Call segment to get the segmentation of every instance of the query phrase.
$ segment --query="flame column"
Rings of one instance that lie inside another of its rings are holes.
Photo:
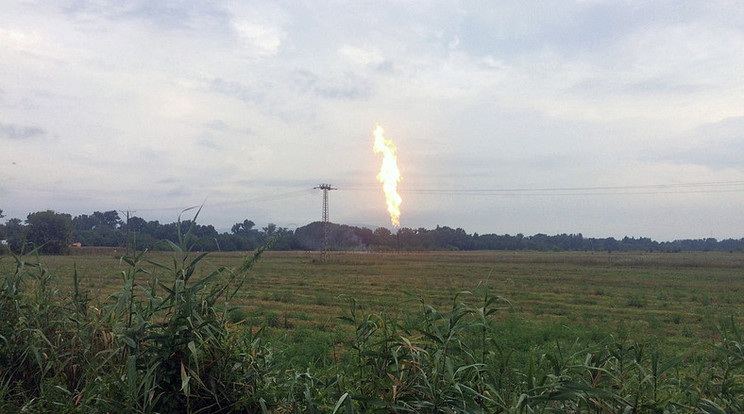
[[[321,184],[313,188],[323,190],[323,198],[322,221],[322,231],[321,254],[321,259],[325,260],[327,254],[328,248],[329,223],[328,200],[328,191],[337,190],[337,188],[331,186],[331,184]]]

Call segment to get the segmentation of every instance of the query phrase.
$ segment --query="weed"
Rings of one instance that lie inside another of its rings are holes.
[[[236,309],[231,309],[228,313],[228,320],[232,323],[238,323],[243,321],[247,319],[249,315],[246,311],[240,308],[234,308]]]
[[[324,291],[318,291],[315,293],[314,302],[315,304],[321,306],[329,306],[335,303],[335,297],[328,292]]]
[[[641,308],[645,307],[647,303],[647,301],[645,297],[639,294],[633,294],[629,296],[628,295],[626,305],[630,307]]]

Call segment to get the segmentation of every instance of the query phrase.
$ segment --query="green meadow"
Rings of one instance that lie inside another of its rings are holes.
[[[437,307],[449,307],[456,293],[463,292],[459,299],[476,301],[483,290],[506,298],[512,305],[498,319],[518,319],[531,324],[556,327],[577,334],[609,334],[662,343],[666,346],[683,348],[705,346],[718,339],[716,325],[733,316],[737,321],[744,318],[744,254],[730,253],[468,252],[382,253],[332,253],[322,262],[317,252],[270,252],[265,253],[248,276],[248,280],[230,303],[251,322],[261,324],[261,317],[278,318],[294,327],[334,325],[351,297],[369,311],[406,312],[421,306],[421,302]],[[120,252],[112,250],[107,254],[43,257],[39,259],[54,274],[61,289],[71,284],[73,268],[77,270],[81,284],[94,301],[103,301],[121,285],[120,273],[128,266],[117,257]],[[236,253],[211,253],[199,265],[203,273],[220,266],[237,267],[244,256]],[[149,253],[147,259],[167,264],[173,257],[167,253]],[[144,264],[150,274],[142,276],[142,284],[160,275],[154,265]]]
[[[4,312],[14,305],[19,316],[31,308],[46,310],[53,326],[35,350],[18,343],[14,358],[24,358],[29,370],[48,368],[49,384],[24,381],[24,373],[2,371],[6,407],[48,407],[34,404],[58,404],[62,411],[124,410],[130,412],[185,412],[599,412],[738,412],[744,399],[744,360],[738,330],[744,320],[744,254],[736,253],[454,252],[388,253],[331,252],[323,261],[317,252],[265,252],[254,261],[236,253],[148,253],[127,258],[122,250],[99,249],[72,256],[0,257],[0,270],[5,277]],[[64,347],[75,341],[88,341],[85,361],[74,362],[84,373],[69,374],[72,359],[44,360],[42,348],[56,340]],[[13,319],[3,324],[6,355],[14,333],[21,339],[35,338],[31,325],[16,326]],[[207,372],[203,366],[229,361],[237,372],[232,376]],[[7,288],[17,279],[27,303]],[[176,384],[168,388],[155,381],[171,375]],[[119,374],[107,377],[96,371],[103,368]],[[209,382],[221,384],[219,392],[210,389]],[[181,365],[165,369],[175,358]],[[65,319],[78,320],[73,330]],[[105,387],[88,377],[104,379]],[[189,337],[180,343],[172,338]]]

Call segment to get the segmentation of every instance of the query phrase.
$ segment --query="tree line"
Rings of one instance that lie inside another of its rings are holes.
[[[205,251],[244,251],[253,250],[271,241],[273,250],[320,250],[324,232],[322,222],[316,222],[291,230],[271,223],[259,229],[252,220],[246,219],[233,225],[229,232],[219,232],[211,225],[203,225],[191,220],[162,223],[156,220],[149,221],[137,216],[122,217],[114,210],[74,216],[49,210],[29,213],[26,220],[12,218],[0,225],[0,240],[4,240],[0,250],[19,253],[37,248],[44,254],[66,254],[78,246],[113,247],[133,247],[137,249],[162,250],[169,249],[169,242],[179,244],[179,237],[188,237],[193,249]],[[555,235],[537,234],[530,236],[468,233],[461,228],[438,226],[433,229],[400,228],[394,233],[383,227],[375,229],[329,223],[327,236],[329,249],[349,251],[499,250],[576,251],[654,251],[667,252],[690,251],[744,251],[744,238],[719,240],[713,238],[680,240],[660,242],[645,237],[603,238],[584,237],[580,234],[561,234]],[[0,208],[0,218],[4,217]]]
[[[253,250],[275,238],[274,249],[290,250],[291,232],[284,228],[278,228],[274,223],[258,229],[253,221],[245,220],[232,226],[231,232],[220,233],[211,225],[202,225],[190,220],[180,220],[170,223],[161,223],[157,220],[149,221],[137,216],[122,218],[116,210],[74,216],[49,210],[29,214],[24,222],[17,218],[10,219],[4,224],[0,224],[0,239],[5,240],[6,249],[18,253],[31,250],[38,247],[41,253],[50,254],[66,254],[76,247],[132,247],[137,249],[162,250],[169,250],[169,242],[179,243],[179,237],[187,237],[189,244],[198,250],[209,251],[244,251]]]

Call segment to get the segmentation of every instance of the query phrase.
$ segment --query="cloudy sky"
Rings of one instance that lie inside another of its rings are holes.
[[[481,233],[580,233],[594,237],[646,236],[659,240],[744,237],[744,4],[741,0],[579,1],[234,1],[0,1],[0,207],[8,218],[48,209],[75,215],[108,210],[130,211],[148,220],[175,221],[183,208],[204,203],[200,221],[223,230],[244,219],[292,228],[321,219],[322,193],[312,187],[328,182],[339,188],[330,193],[330,221],[358,225],[390,225],[380,184],[375,179],[381,160],[372,150],[374,128],[379,123],[398,148],[402,226],[416,228],[444,225]]]

